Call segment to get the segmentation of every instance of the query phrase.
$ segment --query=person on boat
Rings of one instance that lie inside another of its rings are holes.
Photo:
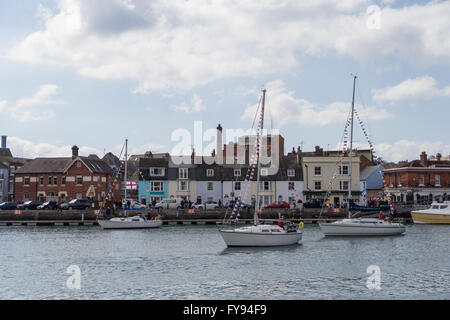
[[[385,220],[385,218],[384,214],[380,211],[379,219],[381,220]]]
[[[284,228],[284,224],[283,220],[279,220],[278,225],[279,227]]]

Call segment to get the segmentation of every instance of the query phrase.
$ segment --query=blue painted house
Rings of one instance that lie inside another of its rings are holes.
[[[382,172],[384,168],[381,164],[376,166],[369,166],[365,168],[360,174],[360,190],[362,193],[362,203],[367,205],[370,201],[374,201],[381,200],[384,194],[384,185],[382,177],[383,177]]]
[[[138,188],[138,195],[140,203],[149,204],[156,201],[158,202],[165,198],[169,198],[168,169],[169,158],[155,158],[147,157],[145,158],[140,158],[138,166],[139,173]]]

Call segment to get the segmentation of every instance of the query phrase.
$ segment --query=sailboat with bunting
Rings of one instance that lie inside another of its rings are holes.
[[[260,207],[259,190],[259,186],[261,166],[260,155],[261,151],[265,101],[266,90],[264,89],[262,93],[261,113],[260,114],[255,146],[256,150],[256,163],[252,160],[251,173],[250,178],[247,182],[247,188],[250,183],[255,169],[257,170],[257,175],[256,201],[253,218],[253,225],[231,229],[221,228],[219,230],[222,237],[228,247],[267,247],[293,245],[298,243],[302,238],[302,230],[293,225],[289,225],[282,227],[279,225],[268,225],[259,223],[258,212]],[[232,213],[236,215],[236,222],[239,215],[238,210],[243,204],[239,196]]]
[[[355,206],[352,200],[352,176],[353,130],[353,122],[355,111],[355,88],[357,76],[353,75],[353,93],[351,115],[349,162],[349,177],[348,200],[349,205],[348,218],[329,223],[319,223],[320,227],[325,236],[378,236],[399,235],[405,233],[405,226],[400,223],[393,223],[383,220],[385,219],[371,218],[352,218],[352,209],[354,210]]]
[[[139,215],[128,217],[127,207],[125,210],[125,217],[117,217],[109,219],[98,220],[98,224],[100,225],[102,229],[138,229],[157,228],[161,226],[163,221],[158,218],[154,219],[149,219],[143,215]],[[105,196],[100,209],[98,217],[101,214],[103,209],[104,209],[106,200],[109,194],[112,190],[115,175],[114,175],[109,187],[108,192]],[[128,139],[125,139],[125,182],[128,176],[127,172],[128,164],[128,154],[127,156]],[[127,199],[127,190],[125,186],[125,194],[124,199]]]

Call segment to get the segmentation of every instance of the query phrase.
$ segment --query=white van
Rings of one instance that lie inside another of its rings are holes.
[[[165,209],[181,209],[181,201],[184,199],[178,198],[166,198],[168,199],[163,199],[163,200],[159,202],[155,205],[155,209],[160,209],[158,208]]]

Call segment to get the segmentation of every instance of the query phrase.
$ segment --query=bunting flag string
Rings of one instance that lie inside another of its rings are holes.
[[[361,127],[363,133],[368,143],[373,157],[377,159],[377,170],[381,177],[384,186],[385,184],[384,176],[380,167],[379,159],[376,155],[373,142],[372,142],[366,129],[367,126],[364,123],[360,118],[359,114],[357,110],[355,110],[355,114]],[[389,204],[393,203],[392,202],[391,196],[385,192],[384,196],[387,198]]]
[[[123,167],[124,163],[122,162],[121,161],[119,168],[115,169],[108,186],[107,189],[107,191],[104,196],[103,199],[102,203],[99,210],[99,215],[100,215],[104,207],[105,203],[107,200],[111,200],[113,197],[112,195],[115,184],[120,181],[120,173]]]
[[[338,161],[336,170],[333,175],[328,184],[327,189],[325,196],[325,200],[323,203],[319,217],[320,217],[326,207],[327,209],[331,208],[331,204],[332,200],[331,196],[333,183],[337,177],[341,168],[343,164],[343,160],[347,151],[347,143],[349,139],[348,134],[348,128],[351,124],[351,118],[352,118],[351,114],[349,114],[344,128],[342,140],[342,147],[341,152],[338,156]]]
[[[255,176],[256,167],[259,159],[258,159],[260,152],[260,147],[262,143],[262,132],[264,117],[263,119],[264,111],[264,105],[262,105],[261,112],[258,123],[256,133],[256,142],[253,148],[254,152],[251,158],[250,162],[250,166],[247,170],[245,178],[243,182],[245,184],[244,188],[241,188],[238,196],[230,216],[227,220],[228,223],[233,220],[237,223],[239,219],[240,215],[238,211],[240,208],[244,208],[245,204],[242,200],[246,200],[249,194],[250,185],[253,180]]]

